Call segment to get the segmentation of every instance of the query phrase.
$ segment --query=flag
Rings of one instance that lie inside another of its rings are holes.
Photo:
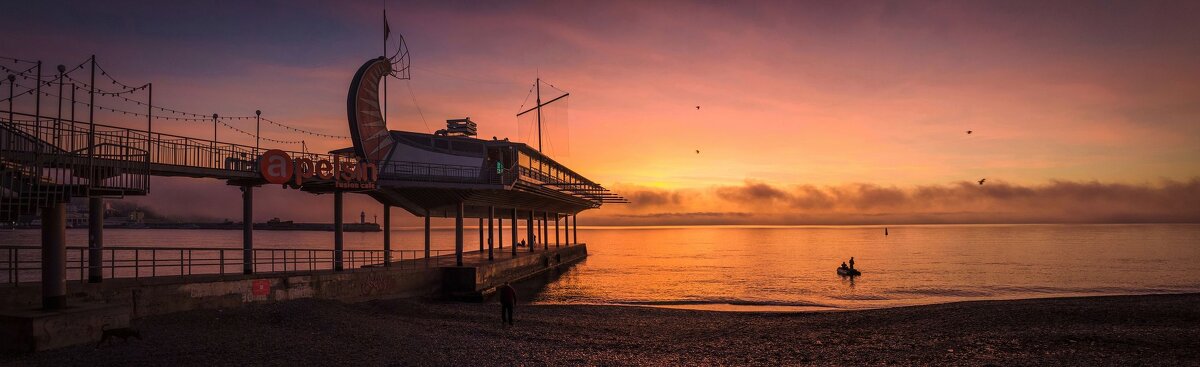
[[[390,28],[387,21],[386,16],[386,8],[383,12],[384,30],[384,36],[385,40],[387,40],[389,36],[390,32]]]

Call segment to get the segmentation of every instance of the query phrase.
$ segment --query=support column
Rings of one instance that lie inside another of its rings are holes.
[[[548,212],[542,212],[541,224],[542,236],[543,240],[542,242],[544,250],[548,250],[549,239],[548,216]]]
[[[89,218],[88,255],[88,283],[98,283],[102,282],[103,276],[103,270],[102,266],[103,260],[103,236],[104,210],[104,199],[97,197],[89,198]]]
[[[498,249],[503,252],[503,246],[504,242],[503,237],[504,232],[503,223],[504,223],[503,218],[502,212],[501,215],[497,217],[497,226],[498,224],[497,239]]]
[[[492,206],[488,206],[488,236],[487,240],[488,244],[488,260],[492,262],[493,258],[494,236],[495,234],[493,226],[495,214],[495,208]]]
[[[66,264],[66,203],[55,203],[50,206],[41,209],[42,232],[41,245],[41,271],[42,305],[45,310],[56,310],[64,307],[66,298],[66,280],[65,276]]]
[[[255,258],[253,248],[253,186],[242,186],[243,214],[243,274],[253,274],[255,270],[254,262]],[[224,274],[224,269],[220,272]]]
[[[479,251],[482,256],[484,249],[484,229],[483,224],[484,218],[481,216],[478,220],[479,243]]]
[[[527,219],[527,237],[529,240],[529,252],[533,252],[535,246],[534,239],[535,238],[534,219],[535,212],[531,210]]]
[[[556,248],[560,247],[559,229],[560,214],[556,213],[554,217],[555,221],[554,222],[554,235]]]
[[[464,223],[463,219],[464,205],[461,201],[456,206],[455,229],[456,227],[455,239],[456,265],[460,267],[463,266],[464,235]]]
[[[514,258],[517,254],[518,232],[518,211],[515,207],[511,211],[511,239],[512,243],[511,248],[511,253]]]
[[[570,216],[565,214],[564,213],[563,218],[563,228],[564,242],[564,246],[570,246],[571,244],[570,228],[569,224]]]
[[[341,271],[344,269],[343,264],[343,217],[342,213],[343,201],[343,192],[335,190],[334,195],[334,265],[334,271]]]
[[[390,224],[391,223],[390,216],[390,212],[391,206],[388,204],[383,204],[383,219],[384,223],[383,227],[384,253],[384,267],[391,267],[391,247]]]
[[[429,261],[431,252],[431,224],[430,213],[428,209],[425,210],[424,225],[424,253],[427,266]]]
[[[572,215],[573,221],[572,219],[573,224],[572,229],[573,232],[572,237],[575,239],[576,243],[581,243],[578,239],[578,230],[577,215],[579,214],[574,214],[576,215]]]

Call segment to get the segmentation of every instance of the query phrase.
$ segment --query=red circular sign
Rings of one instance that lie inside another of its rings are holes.
[[[263,153],[259,160],[259,168],[261,176],[268,182],[274,184],[281,184],[285,183],[291,179],[294,171],[294,165],[288,154],[282,150],[272,149]]]

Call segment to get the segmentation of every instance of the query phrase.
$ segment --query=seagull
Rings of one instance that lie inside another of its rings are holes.
[[[983,185],[986,180],[986,178],[982,179],[981,179],[978,181],[979,185]]]
[[[695,150],[696,154],[699,154],[700,152],[700,150]]]
[[[965,132],[969,135],[972,134],[973,131],[971,130],[969,130]]]
[[[700,106],[696,106],[696,109],[699,110],[700,108]]]

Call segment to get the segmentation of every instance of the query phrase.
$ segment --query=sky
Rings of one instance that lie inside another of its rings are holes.
[[[1040,222],[1200,222],[1200,40],[1200,4],[1192,2],[924,1],[882,2],[515,2],[123,1],[5,1],[0,55],[74,66],[94,53],[109,75],[131,86],[153,81],[155,105],[205,114],[250,115],[257,109],[271,119],[312,131],[345,136],[345,92],[356,68],[382,53],[382,12],[384,6],[393,35],[403,35],[411,54],[411,81],[389,81],[389,129],[432,132],[447,119],[469,116],[480,125],[480,136],[525,140],[515,115],[524,105],[535,77],[570,93],[564,129],[553,133],[554,159],[632,199],[630,205],[614,205],[580,215],[581,224],[843,224]],[[177,217],[238,218],[241,211],[237,189],[214,180],[155,178],[149,196],[129,199]],[[330,220],[331,198],[266,187],[256,197],[257,219]],[[263,137],[304,141],[309,150],[322,151],[348,146],[348,141],[308,136],[264,126]],[[211,138],[211,124],[156,121],[155,130]],[[352,194],[346,210],[379,213],[380,204]],[[109,114],[99,117],[120,126],[144,127],[145,120]],[[253,138],[221,128],[219,139],[252,144]],[[395,215],[399,225],[416,225],[415,217]],[[253,122],[237,121],[237,127],[252,132]],[[114,100],[116,108],[137,108]]]

